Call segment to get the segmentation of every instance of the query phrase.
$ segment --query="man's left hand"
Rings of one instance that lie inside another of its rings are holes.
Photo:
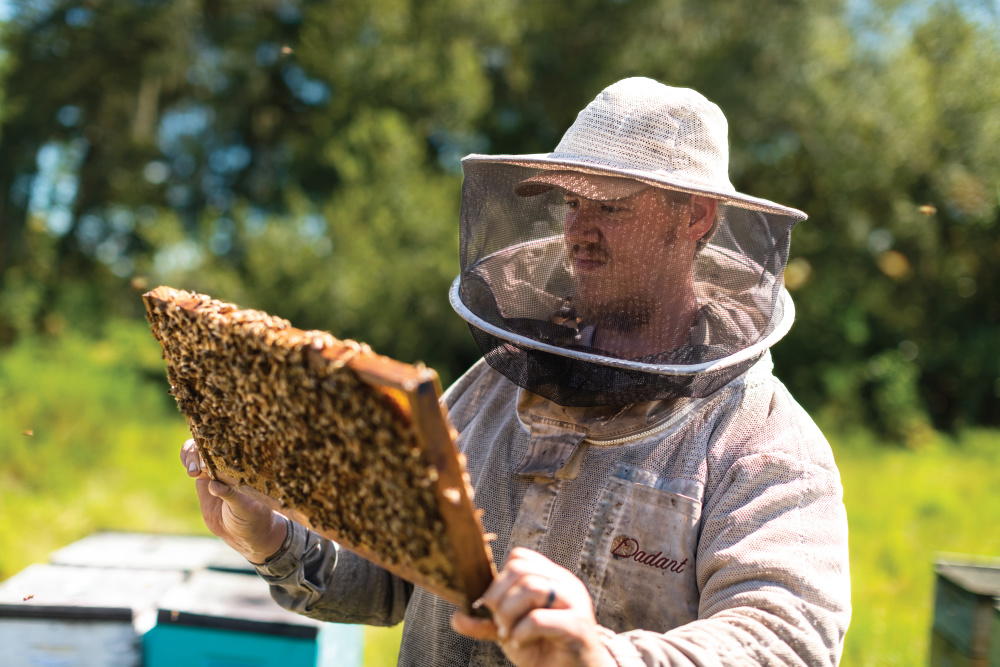
[[[616,663],[599,638],[592,600],[584,584],[569,571],[536,552],[525,548],[513,548],[502,570],[481,599],[481,604],[492,612],[492,620],[475,618],[458,611],[452,616],[452,626],[455,631],[476,639],[497,641],[509,659],[520,667],[565,667],[574,666],[613,667]]]

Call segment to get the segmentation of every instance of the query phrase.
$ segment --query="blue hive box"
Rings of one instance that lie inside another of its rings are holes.
[[[203,570],[194,572],[186,582],[170,590],[159,602],[156,625],[146,633],[142,644],[145,667],[288,667],[362,667],[364,626],[322,623],[282,609],[271,599],[267,583],[255,576],[219,571]]]
[[[1000,593],[1000,561],[981,558],[965,560],[941,560],[936,563],[934,618],[931,636],[931,667],[1000,667],[1000,660],[995,659],[1000,641],[994,621],[996,600]]]

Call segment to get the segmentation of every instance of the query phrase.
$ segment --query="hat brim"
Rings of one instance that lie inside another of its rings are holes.
[[[514,188],[514,193],[520,197],[534,197],[556,189],[591,200],[602,201],[612,201],[629,197],[653,186],[633,179],[564,170],[547,170],[519,182]]]
[[[631,179],[641,184],[711,197],[723,203],[745,209],[790,217],[797,222],[809,217],[800,210],[737,192],[716,189],[709,186],[680,179],[665,171],[650,171],[633,168],[584,156],[545,153],[540,154],[506,155],[492,155],[470,154],[461,161],[494,163],[536,168],[551,172],[558,171]],[[536,185],[550,190],[558,186],[541,182]],[[515,186],[515,193],[521,196],[534,196],[517,193],[517,187],[532,179],[526,179]],[[533,187],[537,184],[528,184]]]

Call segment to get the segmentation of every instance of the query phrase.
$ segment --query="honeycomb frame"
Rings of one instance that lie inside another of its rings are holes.
[[[235,486],[359,555],[467,610],[488,586],[496,572],[489,544],[491,536],[484,534],[463,458],[454,445],[455,435],[440,404],[440,384],[434,370],[402,363],[374,353],[365,345],[337,339],[327,332],[299,330],[283,319],[216,300],[208,296],[162,286],[142,295],[152,332],[162,348],[172,393],[186,418],[211,477]]]

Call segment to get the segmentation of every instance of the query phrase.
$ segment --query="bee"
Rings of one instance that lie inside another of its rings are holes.
[[[550,316],[550,321],[555,324],[568,327],[578,332],[581,318],[577,316],[576,309],[568,299],[557,311]]]

